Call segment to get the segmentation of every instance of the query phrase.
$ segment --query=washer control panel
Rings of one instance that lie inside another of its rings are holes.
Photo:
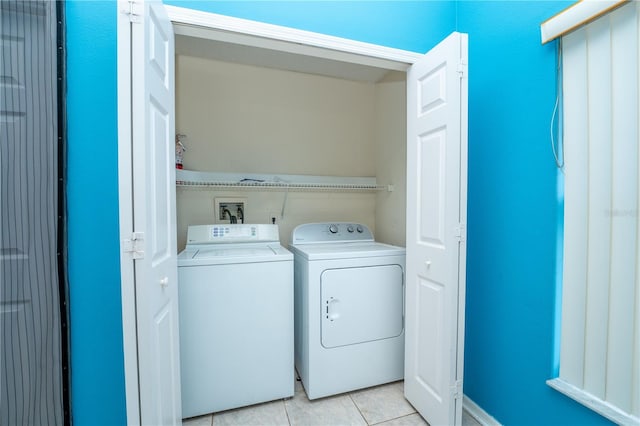
[[[242,242],[264,242],[279,241],[278,225],[256,224],[217,224],[215,225],[196,225],[188,227],[187,238],[187,244],[235,243]]]
[[[293,230],[292,237],[292,244],[320,243],[329,242],[345,242],[368,241],[374,241],[373,234],[366,225],[357,223],[335,222],[329,223],[313,223],[300,225]]]

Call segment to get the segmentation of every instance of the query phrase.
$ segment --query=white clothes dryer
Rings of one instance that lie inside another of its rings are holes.
[[[293,255],[279,244],[278,225],[260,225],[236,224],[232,225],[215,225],[189,226],[187,247],[178,255],[180,353],[182,401],[183,418],[294,396],[293,328]]]
[[[372,233],[365,225],[350,223],[316,223],[301,225],[294,229],[289,249],[294,255],[295,314],[295,364],[309,399],[313,399],[399,380],[404,376],[404,292],[405,248],[375,242]]]

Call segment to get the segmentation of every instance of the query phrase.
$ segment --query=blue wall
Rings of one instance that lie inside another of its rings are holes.
[[[541,46],[539,24],[567,6],[566,2],[538,1],[463,1],[458,3],[458,31],[469,33],[469,157],[468,246],[464,393],[503,424],[557,424],[568,425],[607,424],[604,419],[548,387],[544,382],[556,373],[555,331],[557,232],[558,203],[556,187],[558,174],[550,146],[549,128],[555,100],[556,43]]]
[[[196,9],[204,11],[279,25],[407,50],[423,53],[427,51],[450,33],[455,28],[455,3],[450,1],[429,1],[425,2],[407,1],[213,1],[191,0],[165,0],[165,4]]]
[[[120,285],[118,222],[116,60],[116,2],[78,0],[65,2],[66,13],[68,86],[67,94],[68,128],[67,178],[68,216],[68,267],[70,323],[72,414],[76,425],[126,425]]]
[[[499,2],[402,2],[287,2],[255,1],[216,2],[170,0],[166,3],[334,35],[424,53],[454,29],[470,33],[469,100],[469,209],[465,393],[504,424],[605,424],[601,418],[547,387],[544,382],[554,373],[554,321],[556,261],[557,176],[549,146],[548,125],[554,100],[555,46],[539,46],[538,23],[565,7],[568,3],[511,1]],[[68,248],[71,325],[72,386],[72,412],[75,425],[121,425],[126,423],[120,298],[117,190],[116,2],[72,0],[66,3],[68,50]]]

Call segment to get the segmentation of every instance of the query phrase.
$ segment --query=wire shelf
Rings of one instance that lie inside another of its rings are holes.
[[[176,183],[177,187],[192,188],[267,190],[306,191],[344,191],[363,192],[389,190],[386,186],[377,185],[375,177],[347,177],[325,176],[291,175],[268,175],[200,172],[184,170],[176,170]]]

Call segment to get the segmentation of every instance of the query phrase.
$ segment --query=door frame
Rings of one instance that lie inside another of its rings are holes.
[[[295,54],[397,71],[405,72],[424,55],[417,53],[338,37],[185,8],[165,5],[167,13],[173,24],[174,34]],[[136,2],[119,1],[117,23],[118,73],[118,150],[120,225],[120,242],[131,237],[133,230],[133,196],[131,186],[133,166],[132,160],[131,113],[131,68],[130,45],[131,36],[130,25],[135,12],[128,7]],[[135,271],[132,258],[121,245],[120,263],[121,269],[121,284],[126,413],[129,425],[139,424],[140,414],[135,289]],[[129,52],[123,56],[120,52]]]
[[[131,13],[126,2],[118,1],[117,26],[117,95],[118,147],[118,181],[119,227],[121,285],[122,325],[125,383],[125,396],[127,423],[133,426],[140,425],[140,414],[137,327],[134,259],[125,250],[123,241],[130,239],[134,231],[133,212],[133,165],[132,110],[131,41],[132,37],[131,24]]]
[[[264,48],[271,50],[351,63],[404,72],[423,55],[418,53],[317,33],[243,19],[185,8],[174,6],[164,5],[174,28],[174,34],[224,42],[246,46]]]

